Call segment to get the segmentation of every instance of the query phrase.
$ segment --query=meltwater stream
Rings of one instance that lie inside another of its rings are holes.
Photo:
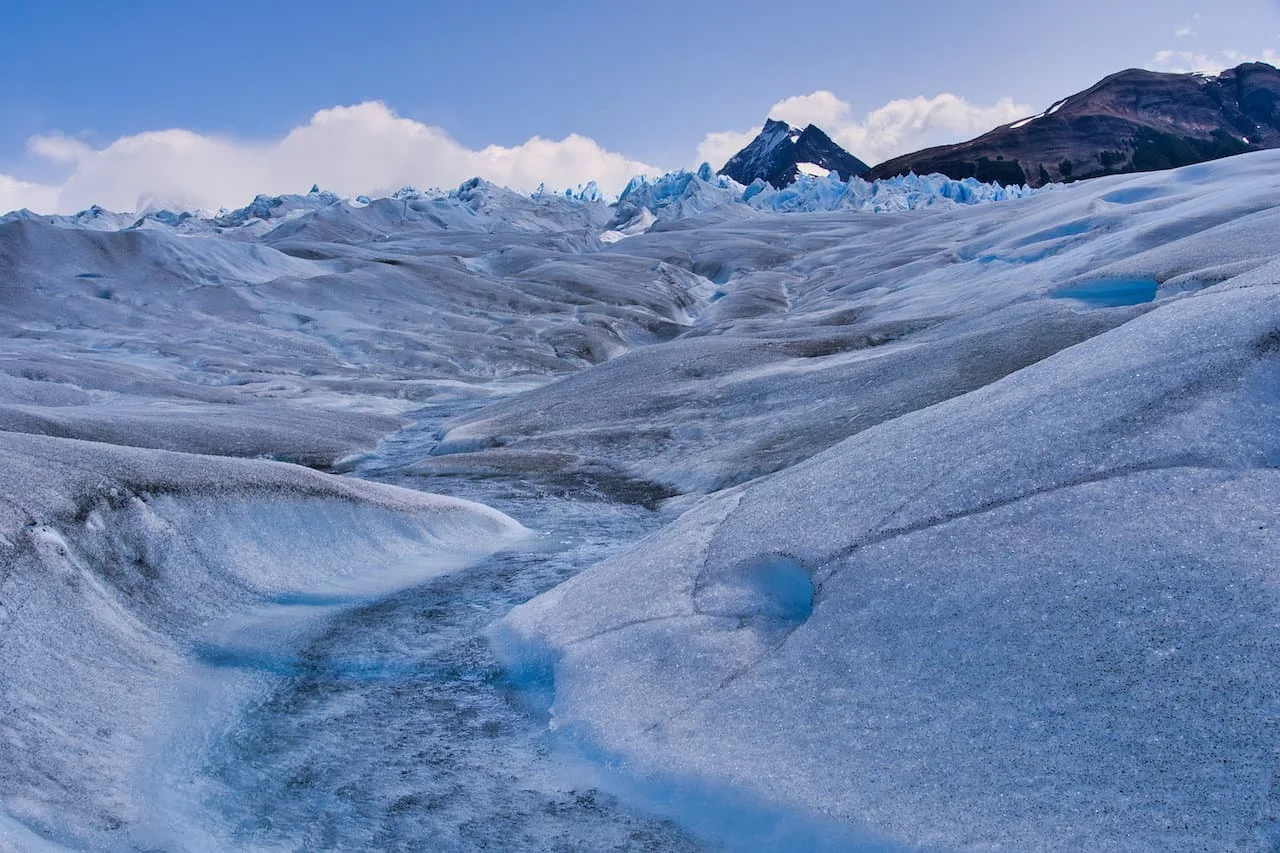
[[[346,604],[328,599],[280,601],[200,649],[203,683],[193,696],[188,743],[163,747],[153,782],[160,820],[136,839],[162,849],[375,850],[688,850],[700,846],[670,822],[631,812],[612,797],[579,782],[571,765],[551,747],[545,719],[504,686],[501,670],[484,639],[484,629],[508,610],[655,529],[661,520],[650,510],[564,493],[535,484],[460,479],[417,481],[407,467],[435,442],[435,424],[428,419],[396,435],[353,469],[358,476],[479,500],[504,511],[540,534],[540,542],[377,600]]]

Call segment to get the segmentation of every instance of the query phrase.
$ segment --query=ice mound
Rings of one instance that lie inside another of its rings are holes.
[[[1280,226],[1272,154],[1216,163],[1217,179],[1206,186],[1186,184],[1179,172],[1089,182],[1003,204],[866,217],[840,213],[710,222],[635,236],[604,252],[605,256],[645,257],[694,270],[715,288],[690,329],[670,341],[627,352],[595,368],[446,422],[445,441],[471,448],[493,468],[530,472],[543,460],[586,472],[605,467],[614,475],[674,493],[708,493],[783,469],[869,427],[984,386],[1166,304],[1245,277],[1274,259],[1270,238]],[[1120,206],[1105,199],[1130,190],[1150,190],[1148,201]]]
[[[276,601],[355,601],[377,597],[469,563],[521,540],[528,531],[497,511],[463,501],[323,475],[276,463],[191,456],[0,432],[0,454],[5,472],[0,539],[0,710],[6,722],[0,737],[0,796],[10,817],[89,847],[100,847],[140,815],[147,767],[142,762],[183,697],[174,693],[210,631],[233,617]]]
[[[500,648],[517,666],[527,653],[553,663],[552,725],[645,782],[643,795],[660,807],[666,789],[703,792],[703,811],[729,815],[742,796],[774,805],[780,822],[804,815],[916,849],[1272,849],[1280,816],[1275,755],[1277,652],[1280,467],[1280,274],[1242,235],[1273,227],[1278,191],[1227,192],[1225,185],[1261,162],[1218,164],[1217,193],[1181,205],[1159,192],[1144,196],[1162,212],[1109,226],[1108,245],[1131,248],[1112,268],[1159,277],[1220,268],[1219,282],[1163,300],[1108,329],[973,390],[880,421],[805,461],[705,499],[651,539],[514,610],[495,633]],[[1068,219],[1075,200],[1106,215],[1101,187],[1064,190],[1057,216]],[[1225,238],[1216,244],[1180,217],[1192,212]],[[1180,174],[1141,178],[1176,197]],[[1035,231],[1044,208],[1022,211],[1021,234]],[[803,606],[802,577],[812,578],[812,611]],[[1079,243],[1069,231],[1042,239]],[[815,844],[815,849],[843,849],[839,840]]]

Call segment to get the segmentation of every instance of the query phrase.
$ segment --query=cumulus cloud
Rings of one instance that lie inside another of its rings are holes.
[[[1156,53],[1150,66],[1154,70],[1175,73],[1192,73],[1215,74],[1243,63],[1254,62],[1263,62],[1274,65],[1280,64],[1280,55],[1275,50],[1267,49],[1258,54],[1254,54],[1232,49],[1226,49],[1215,53],[1184,50],[1161,50]]]
[[[320,110],[308,122],[279,139],[256,142],[211,136],[179,129],[146,132],[121,138],[100,149],[60,134],[37,136],[28,141],[29,154],[68,170],[66,179],[56,184],[36,184],[0,174],[0,210],[28,207],[39,212],[75,212],[96,203],[115,210],[140,210],[147,207],[212,208],[243,205],[258,193],[304,192],[313,183],[344,195],[387,193],[404,186],[453,186],[476,175],[516,189],[529,190],[544,182],[552,187],[570,187],[595,179],[607,191],[618,191],[633,175],[657,172],[653,167],[600,147],[594,140],[575,134],[556,141],[535,137],[521,145],[468,150],[444,131],[400,116],[380,101]]]
[[[989,105],[974,104],[955,94],[943,93],[928,99],[922,96],[891,101],[858,118],[853,115],[851,105],[825,89],[781,100],[770,109],[768,116],[801,127],[811,123],[820,127],[842,146],[861,159],[873,165],[895,156],[923,148],[966,140],[993,128],[1030,114],[1031,108],[1004,97]],[[698,149],[698,158],[719,167],[762,129],[758,126],[746,131],[724,131],[708,134]]]
[[[0,173],[0,213],[25,207],[42,212],[53,212],[57,206],[57,188],[30,182],[23,181]]]
[[[810,94],[789,97],[775,104],[768,113],[769,117],[786,122],[791,125],[803,127],[808,124],[814,124],[827,130],[848,123],[851,109],[849,104],[841,100],[830,91],[820,90]]]
[[[28,150],[36,156],[54,163],[73,164],[92,151],[89,146],[79,140],[60,134],[50,134],[31,137],[27,143]]]
[[[709,162],[713,167],[718,168],[728,161],[733,155],[750,143],[755,136],[762,130],[762,125],[743,131],[723,131],[708,133],[699,145],[693,166]]]
[[[1032,111],[1027,105],[1017,104],[1010,98],[1003,98],[990,105],[975,105],[954,94],[944,93],[931,98],[921,97],[894,100],[868,114],[864,121],[852,123],[837,130],[836,141],[847,148],[865,152],[871,164],[921,148],[967,140],[998,126],[1028,115]]]

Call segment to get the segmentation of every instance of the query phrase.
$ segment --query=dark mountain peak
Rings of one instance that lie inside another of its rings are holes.
[[[1089,88],[1056,102],[1042,113],[997,128],[971,141],[928,149],[892,159],[871,169],[867,178],[882,178],[913,171],[919,174],[940,172],[956,179],[975,177],[981,180],[1039,185],[1052,181],[1069,181],[1104,175],[1171,168],[1280,145],[1280,71],[1265,63],[1247,63],[1215,75],[1165,73],[1131,68],[1107,76]]]
[[[795,131],[797,144],[805,143],[816,144],[839,147],[826,133],[814,124],[809,124],[801,131]]]
[[[760,133],[744,148],[732,157],[718,172],[746,185],[760,178],[777,188],[788,186],[797,180],[804,164],[810,164],[813,168],[837,172],[843,180],[862,175],[868,169],[867,165],[842,148],[817,126],[810,124],[802,130],[793,127],[784,121],[768,119]]]

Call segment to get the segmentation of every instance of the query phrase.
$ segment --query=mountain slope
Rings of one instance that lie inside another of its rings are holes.
[[[861,176],[869,170],[867,165],[843,149],[812,123],[802,130],[792,127],[785,122],[769,119],[763,130],[751,143],[736,154],[717,172],[745,185],[749,185],[758,178],[777,188],[786,187],[795,182],[807,165],[829,172],[836,171],[844,181]]]
[[[913,172],[920,174],[939,172],[958,179],[974,176],[982,180],[1038,186],[1053,181],[1070,181],[1103,175],[1157,170],[1182,166],[1259,149],[1280,147],[1280,71],[1265,63],[1249,63],[1211,77],[1193,74],[1171,74],[1131,69],[1107,77],[1089,89],[1057,102],[1042,114],[1004,125],[968,142],[926,149],[882,162],[866,174],[868,180]]]

